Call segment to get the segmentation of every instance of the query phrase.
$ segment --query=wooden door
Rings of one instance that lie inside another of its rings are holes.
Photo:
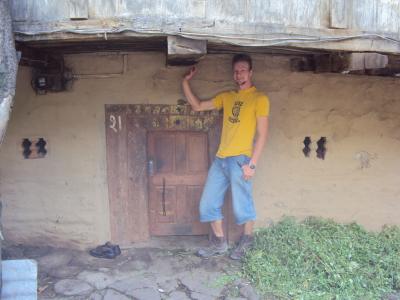
[[[208,224],[203,224],[199,222],[199,216],[198,207],[201,195],[208,171],[208,147],[207,134],[202,132],[174,131],[148,131],[147,146],[147,158],[153,162],[153,170],[149,172],[149,210],[150,234],[154,236],[173,235],[201,235],[208,234]]]

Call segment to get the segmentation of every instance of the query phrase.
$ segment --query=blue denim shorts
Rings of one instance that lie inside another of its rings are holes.
[[[241,165],[249,163],[250,159],[247,155],[241,155],[222,158],[216,157],[210,168],[199,206],[201,222],[211,222],[223,219],[222,210],[225,194],[230,184],[231,187],[233,208],[236,223],[240,225],[256,219],[252,190],[252,180],[244,180]]]

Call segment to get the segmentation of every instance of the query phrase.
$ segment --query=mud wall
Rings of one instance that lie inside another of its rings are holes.
[[[374,231],[384,224],[400,224],[400,188],[398,172],[400,168],[400,102],[397,98],[398,79],[330,74],[294,73],[290,71],[288,58],[257,55],[255,59],[254,81],[257,87],[269,95],[271,102],[270,131],[267,146],[257,170],[254,195],[258,212],[257,226],[263,226],[277,220],[283,215],[292,215],[301,218],[311,215],[333,218],[342,222],[356,221]],[[42,243],[61,246],[68,245],[84,247],[104,242],[110,238],[109,210],[106,171],[104,104],[157,103],[174,103],[183,98],[179,82],[186,67],[166,67],[164,53],[129,53],[124,74],[122,56],[115,54],[92,54],[66,56],[66,62],[80,78],[75,81],[71,91],[37,96],[30,86],[30,70],[24,67],[19,70],[14,108],[4,143],[0,151],[0,188],[3,205],[3,218],[4,234],[8,240],[17,243]],[[194,90],[202,99],[210,98],[218,92],[232,88],[229,55],[208,55],[199,65],[199,71],[192,84]],[[43,137],[47,142],[47,156],[39,159],[23,159],[21,139]],[[316,141],[323,136],[327,138],[327,151],[325,161],[316,157]],[[302,151],[304,136],[310,136],[312,140],[310,158],[305,158]],[[93,74],[108,75],[103,78],[94,78]]]

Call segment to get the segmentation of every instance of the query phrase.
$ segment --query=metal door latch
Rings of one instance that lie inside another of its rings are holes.
[[[154,161],[153,159],[149,159],[147,163],[148,174],[149,176],[153,176],[154,174]]]

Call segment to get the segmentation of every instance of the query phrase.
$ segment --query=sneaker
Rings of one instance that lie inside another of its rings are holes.
[[[225,254],[228,250],[228,245],[224,237],[220,238],[216,237],[213,237],[210,242],[208,246],[204,248],[198,250],[197,255],[203,258],[208,258],[214,256],[221,255]]]
[[[231,253],[230,258],[234,260],[241,260],[244,256],[246,252],[247,251],[252,247],[253,241],[253,236],[249,235],[242,235],[238,244]]]

